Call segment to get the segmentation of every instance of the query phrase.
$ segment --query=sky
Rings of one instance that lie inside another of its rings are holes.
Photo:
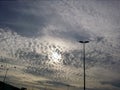
[[[4,80],[6,70],[7,74],[5,82],[18,87],[27,87],[28,90],[45,90],[43,89],[50,90],[83,90],[83,45],[79,42],[80,40],[85,41],[91,41],[84,46],[86,51],[85,55],[86,57],[85,61],[86,65],[86,90],[120,90],[120,0],[1,0],[0,3],[0,81]]]

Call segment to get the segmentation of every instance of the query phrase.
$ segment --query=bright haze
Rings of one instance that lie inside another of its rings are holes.
[[[69,90],[83,90],[83,47],[82,43],[77,42],[86,40],[91,41],[85,45],[86,55],[85,53],[86,58],[85,63],[86,61],[86,86],[87,90],[120,90],[120,0],[1,0],[0,3],[0,80],[20,88],[25,86],[29,90]],[[6,79],[5,74],[7,70]]]

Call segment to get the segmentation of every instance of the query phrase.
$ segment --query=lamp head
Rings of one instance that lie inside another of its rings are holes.
[[[79,41],[79,43],[89,43],[89,41]]]

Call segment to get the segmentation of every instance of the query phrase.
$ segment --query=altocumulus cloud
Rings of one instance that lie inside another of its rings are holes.
[[[33,1],[17,1],[1,1],[0,7],[2,7],[0,14],[1,18],[0,25],[1,29],[0,30],[0,60],[1,64],[15,65],[18,67],[16,70],[17,75],[12,74],[13,70],[11,70],[10,75],[8,81],[14,79],[13,82],[14,83],[18,80],[13,78],[20,78],[19,83],[25,81],[22,79],[24,76],[26,82],[28,83],[27,87],[30,87],[31,83],[42,82],[47,82],[49,78],[49,80],[58,82],[60,82],[52,85],[47,85],[51,88],[58,84],[64,83],[66,85],[76,86],[75,90],[77,90],[77,87],[83,87],[82,55],[82,45],[77,42],[79,40],[90,40],[90,43],[86,45],[86,64],[87,84],[88,90],[91,88],[96,90],[107,89],[111,90],[114,89],[119,90],[119,85],[118,87],[120,72],[119,73],[120,65],[120,50],[119,52],[120,46],[120,21],[119,17],[120,15],[119,6],[120,2],[117,0],[114,1],[110,0],[101,1],[75,0],[59,0],[61,1],[56,0],[42,1],[44,0],[38,1],[39,0]],[[1,81],[4,72],[1,68]],[[39,86],[39,85],[35,88],[43,88],[44,85]],[[56,55],[61,58],[56,58],[55,54]],[[63,84],[63,88],[65,87]],[[6,14],[9,13],[9,15]]]

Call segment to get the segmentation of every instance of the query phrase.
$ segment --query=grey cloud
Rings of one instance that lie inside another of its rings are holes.
[[[50,76],[54,75],[55,71],[51,69],[47,68],[39,68],[28,66],[26,70],[24,71],[27,73],[28,73],[39,76],[48,77],[52,77]]]
[[[62,53],[59,49],[61,48],[59,48],[57,49],[58,46],[53,46],[48,43],[49,44],[43,44],[42,46],[42,43],[38,43],[37,40],[32,39],[34,40],[32,41],[26,40],[25,39],[28,39],[26,38],[24,39],[26,41],[24,42],[23,40],[22,42],[19,46],[19,47],[14,48],[15,49],[13,52],[12,48],[13,50],[12,46],[10,49],[10,53],[12,53],[7,55],[11,55],[9,56],[17,58],[19,59],[15,62],[17,63],[18,62],[20,63],[24,62],[25,65],[25,62],[31,65],[44,64],[45,64],[46,61],[50,61],[48,59],[47,52],[46,51],[52,47],[57,50],[58,50]],[[89,50],[91,51],[86,52],[86,56],[88,56],[86,58],[87,66],[90,67],[97,65],[103,64],[102,65],[102,66],[106,66],[106,64],[110,66],[112,65],[112,66],[117,64],[117,61],[113,61],[113,55],[108,51],[101,50],[101,48],[105,48],[103,46],[109,45],[107,41],[103,41],[106,39],[101,39],[101,43],[98,39],[99,42],[93,44],[97,45],[96,44],[102,45],[98,48],[97,46],[97,48],[91,47]],[[81,66],[82,63],[80,63],[82,59],[83,58],[79,55],[82,55],[82,52],[77,50],[72,50],[74,51],[65,52],[63,53],[64,57],[63,64],[66,65],[71,65],[77,67]],[[37,53],[37,51],[40,47],[41,48],[40,51],[43,51],[41,52],[45,54],[41,54]],[[8,58],[9,59],[5,58],[4,57],[4,62],[5,60],[10,61],[8,62],[12,62],[13,60]],[[19,41],[15,40],[15,42],[13,42],[13,44],[16,43],[16,46],[18,42]],[[16,39],[19,39],[18,40],[21,38],[17,38],[17,35],[15,35]],[[9,45],[11,42],[9,43],[7,40],[6,44],[7,46],[7,42]],[[107,48],[111,48],[111,44],[110,46]],[[14,37],[13,39],[12,41],[14,41]],[[10,37],[11,36],[7,35],[8,36]],[[13,38],[9,38],[11,39]],[[44,53],[45,51],[46,53]]]
[[[108,81],[104,82],[101,82],[101,84],[106,85],[111,85],[115,87],[120,88],[120,80],[116,80],[114,81],[110,81],[106,82]]]
[[[44,82],[38,81],[38,83],[42,84],[46,84],[56,86],[60,86],[58,87],[64,86],[68,86],[72,87],[72,86],[61,82],[53,81],[42,81]]]

